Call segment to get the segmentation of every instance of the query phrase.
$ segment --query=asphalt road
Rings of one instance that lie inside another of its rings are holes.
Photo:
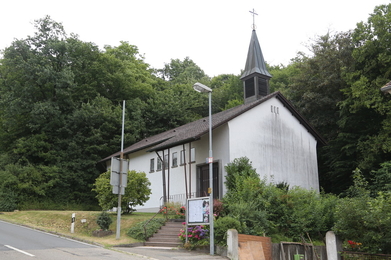
[[[95,260],[100,259],[133,260],[148,259],[147,257],[128,252],[119,252],[88,244],[35,230],[1,221],[0,222],[0,259],[9,260],[7,259],[18,260],[32,260],[36,259],[43,260],[71,260]]]

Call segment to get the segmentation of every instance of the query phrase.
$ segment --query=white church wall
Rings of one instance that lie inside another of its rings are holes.
[[[165,169],[166,191],[166,196],[173,198],[174,202],[181,195],[186,194],[186,188],[185,184],[187,181],[188,188],[187,192],[196,192],[196,163],[191,163],[191,172],[189,169],[189,144],[185,144],[185,148],[186,164],[181,164],[181,160],[180,156],[183,149],[183,145],[176,146],[172,148],[164,150],[164,156],[169,155],[169,166]],[[157,212],[162,204],[163,202],[163,167],[159,170],[157,169],[158,155],[154,152],[147,152],[148,148],[128,155],[130,160],[130,169],[145,172],[151,184],[152,193],[149,200],[142,206],[137,206],[136,209],[143,212]],[[195,157],[199,156],[199,150],[201,146],[197,145],[197,141],[192,143],[192,148],[195,148]],[[177,166],[173,166],[173,153],[177,153]],[[150,172],[150,162],[153,157],[154,161],[154,170]],[[159,155],[163,160],[163,152],[159,150]],[[186,178],[185,175],[185,166],[186,168]]]
[[[213,131],[214,137],[213,142],[214,148],[214,156],[215,160],[218,160],[219,164],[219,171],[220,177],[219,175],[220,185],[220,192],[221,198],[226,192],[225,182],[226,180],[226,175],[224,167],[230,162],[230,156],[229,135],[229,131],[228,124],[223,124],[225,125],[221,126]]]
[[[129,154],[128,157],[130,160],[129,165],[129,169],[132,170],[141,171],[145,172],[147,177],[151,183],[150,189],[154,192],[150,196],[149,200],[142,206],[137,206],[136,208],[137,210],[144,209],[144,211],[156,212],[159,208],[159,202],[162,195],[163,197],[162,180],[162,175],[161,171],[157,171],[156,168],[157,161],[157,157],[155,153],[146,152],[146,150],[142,150],[135,153]],[[150,159],[155,157],[155,171],[150,172]],[[130,189],[133,187],[128,187],[126,189]]]
[[[278,99],[273,98],[250,110],[229,122],[230,136],[230,158],[232,159],[247,156],[261,178],[265,177],[274,183],[287,182],[291,187],[298,186],[308,189],[312,189],[319,190],[319,185],[316,152],[316,140],[307,130]]]

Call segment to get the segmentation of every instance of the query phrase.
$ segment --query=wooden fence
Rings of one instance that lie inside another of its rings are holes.
[[[326,246],[314,246],[311,244],[306,244],[290,242],[282,242],[278,244],[273,243],[272,248],[273,246],[272,253],[272,260],[294,260],[298,259],[303,260],[327,260]]]

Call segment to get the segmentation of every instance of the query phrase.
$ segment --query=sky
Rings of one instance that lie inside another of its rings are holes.
[[[122,40],[138,47],[139,51],[151,67],[158,69],[162,68],[173,59],[183,60],[186,56],[192,60],[211,77],[223,74],[232,74],[239,75],[244,68],[251,35],[254,18],[258,38],[266,62],[271,65],[288,64],[291,59],[295,57],[298,51],[309,53],[307,47],[311,40],[328,32],[334,33],[354,29],[359,21],[366,22],[376,6],[390,3],[390,0],[256,0],[196,0],[113,0],[109,1],[73,0],[62,1],[48,0],[3,0],[0,6],[0,51],[9,46],[16,39],[22,39],[34,34],[34,21],[48,15],[57,22],[62,23],[68,35],[75,32],[81,41],[96,43],[102,50],[105,45],[118,46]],[[254,16],[249,12],[253,10],[258,14]]]

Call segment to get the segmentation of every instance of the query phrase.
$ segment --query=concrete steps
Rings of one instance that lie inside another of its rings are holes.
[[[157,233],[156,233],[145,242],[146,247],[147,246],[168,247],[177,247],[182,245],[182,242],[180,240],[178,234],[179,236],[180,231],[183,227],[182,222],[184,221],[167,221],[166,224],[159,229]]]

